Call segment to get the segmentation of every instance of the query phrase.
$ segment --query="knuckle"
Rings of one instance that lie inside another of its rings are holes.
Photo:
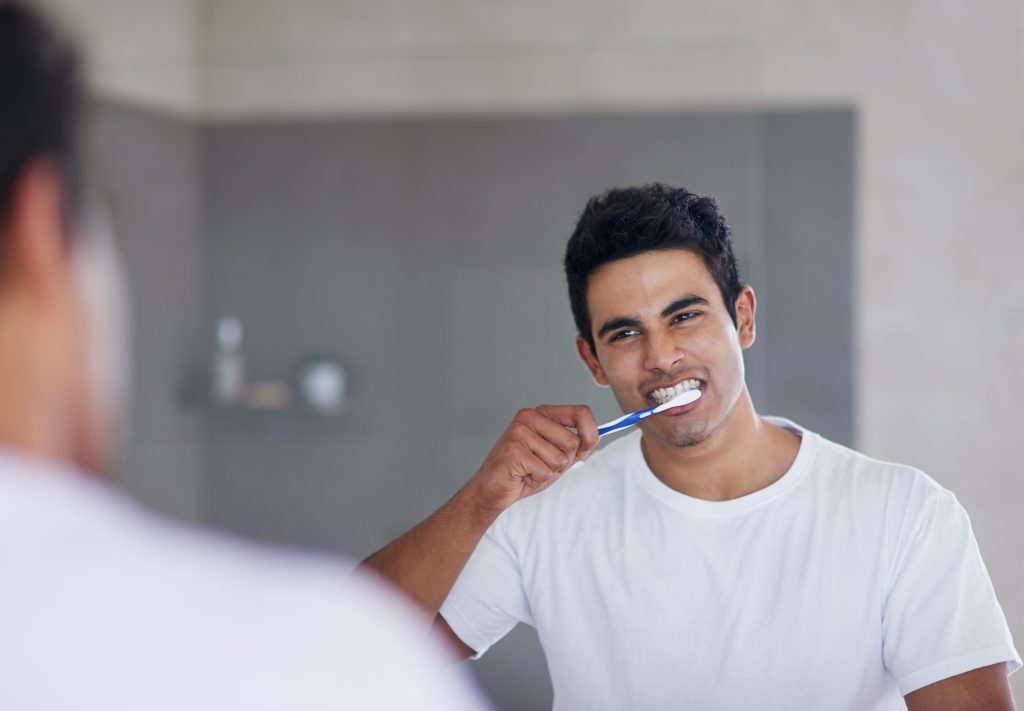
[[[511,456],[516,458],[521,457],[527,448],[519,441],[511,441],[506,447],[506,453]]]
[[[521,422],[515,422],[510,428],[510,433],[514,438],[519,439],[523,438],[530,431],[528,427]]]

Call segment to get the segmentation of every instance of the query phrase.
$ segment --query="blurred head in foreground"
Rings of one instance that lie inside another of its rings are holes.
[[[126,373],[123,303],[119,272],[109,236],[78,218],[79,189],[76,162],[76,136],[81,100],[80,64],[74,46],[36,13],[17,3],[0,2],[0,277],[0,443],[91,471],[103,471],[110,463],[115,422]]]

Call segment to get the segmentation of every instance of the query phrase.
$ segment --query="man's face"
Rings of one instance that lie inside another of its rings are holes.
[[[597,356],[582,338],[576,339],[580,354],[598,384],[610,386],[622,410],[629,412],[656,406],[668,393],[660,389],[697,384],[703,394],[696,402],[644,420],[640,426],[646,435],[675,447],[693,446],[706,440],[729,416],[745,387],[742,351],[754,341],[754,297],[751,289],[745,287],[736,304],[738,325],[730,317],[720,291],[700,257],[685,249],[648,252],[604,265],[590,275],[587,286],[587,300]]]

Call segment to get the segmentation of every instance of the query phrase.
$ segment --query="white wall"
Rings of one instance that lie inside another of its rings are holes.
[[[979,540],[1019,644],[1024,644],[1024,539],[1016,525],[1024,508],[1024,414],[1024,302],[1018,285],[1024,252],[1024,5],[1017,0],[939,1],[869,0],[858,3],[810,3],[799,0],[697,2],[660,0],[603,1],[355,0],[193,0],[149,2],[62,0],[96,49],[98,90],[208,117],[548,111],[752,104],[756,105],[852,103],[860,114],[859,174],[858,421],[860,447],[872,455],[916,464],[957,493],[972,514]],[[1024,699],[1024,678],[1016,679],[1017,696]]]
[[[143,105],[182,115],[192,115],[199,110],[201,57],[199,23],[202,0],[34,0],[37,4],[61,19],[85,45],[88,61],[89,83],[97,93],[105,98]]]

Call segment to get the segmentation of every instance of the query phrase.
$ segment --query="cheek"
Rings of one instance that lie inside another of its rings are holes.
[[[729,376],[738,372],[742,375],[743,367],[742,350],[739,345],[738,334],[733,328],[717,327],[695,335],[684,345],[689,365],[705,367],[711,372],[712,378],[723,383],[727,382],[731,379]]]
[[[61,295],[59,300],[53,300],[54,307],[47,316],[57,327],[52,330],[52,341],[48,350],[52,377],[60,379],[59,386],[66,393],[78,393],[81,384],[86,378],[87,340],[85,322],[86,317],[84,305],[73,282],[69,281],[69,288]]]
[[[82,235],[77,244],[74,262],[81,303],[83,309],[81,346],[86,398],[92,417],[103,425],[103,431],[112,431],[125,407],[130,379],[130,340],[126,282],[112,237],[107,231],[96,228],[92,233]]]
[[[613,353],[605,352],[599,352],[602,371],[616,401],[623,410],[638,409],[640,405],[636,391],[638,385],[645,377],[641,360],[634,353],[620,351]]]
[[[733,330],[722,331],[720,338],[716,340],[714,358],[723,380],[723,384],[734,382],[738,386],[743,379],[745,370],[742,350],[739,343],[737,331]]]
[[[644,377],[643,356],[640,348],[631,349],[610,349],[602,355],[602,368],[612,387],[633,385],[637,379]]]

